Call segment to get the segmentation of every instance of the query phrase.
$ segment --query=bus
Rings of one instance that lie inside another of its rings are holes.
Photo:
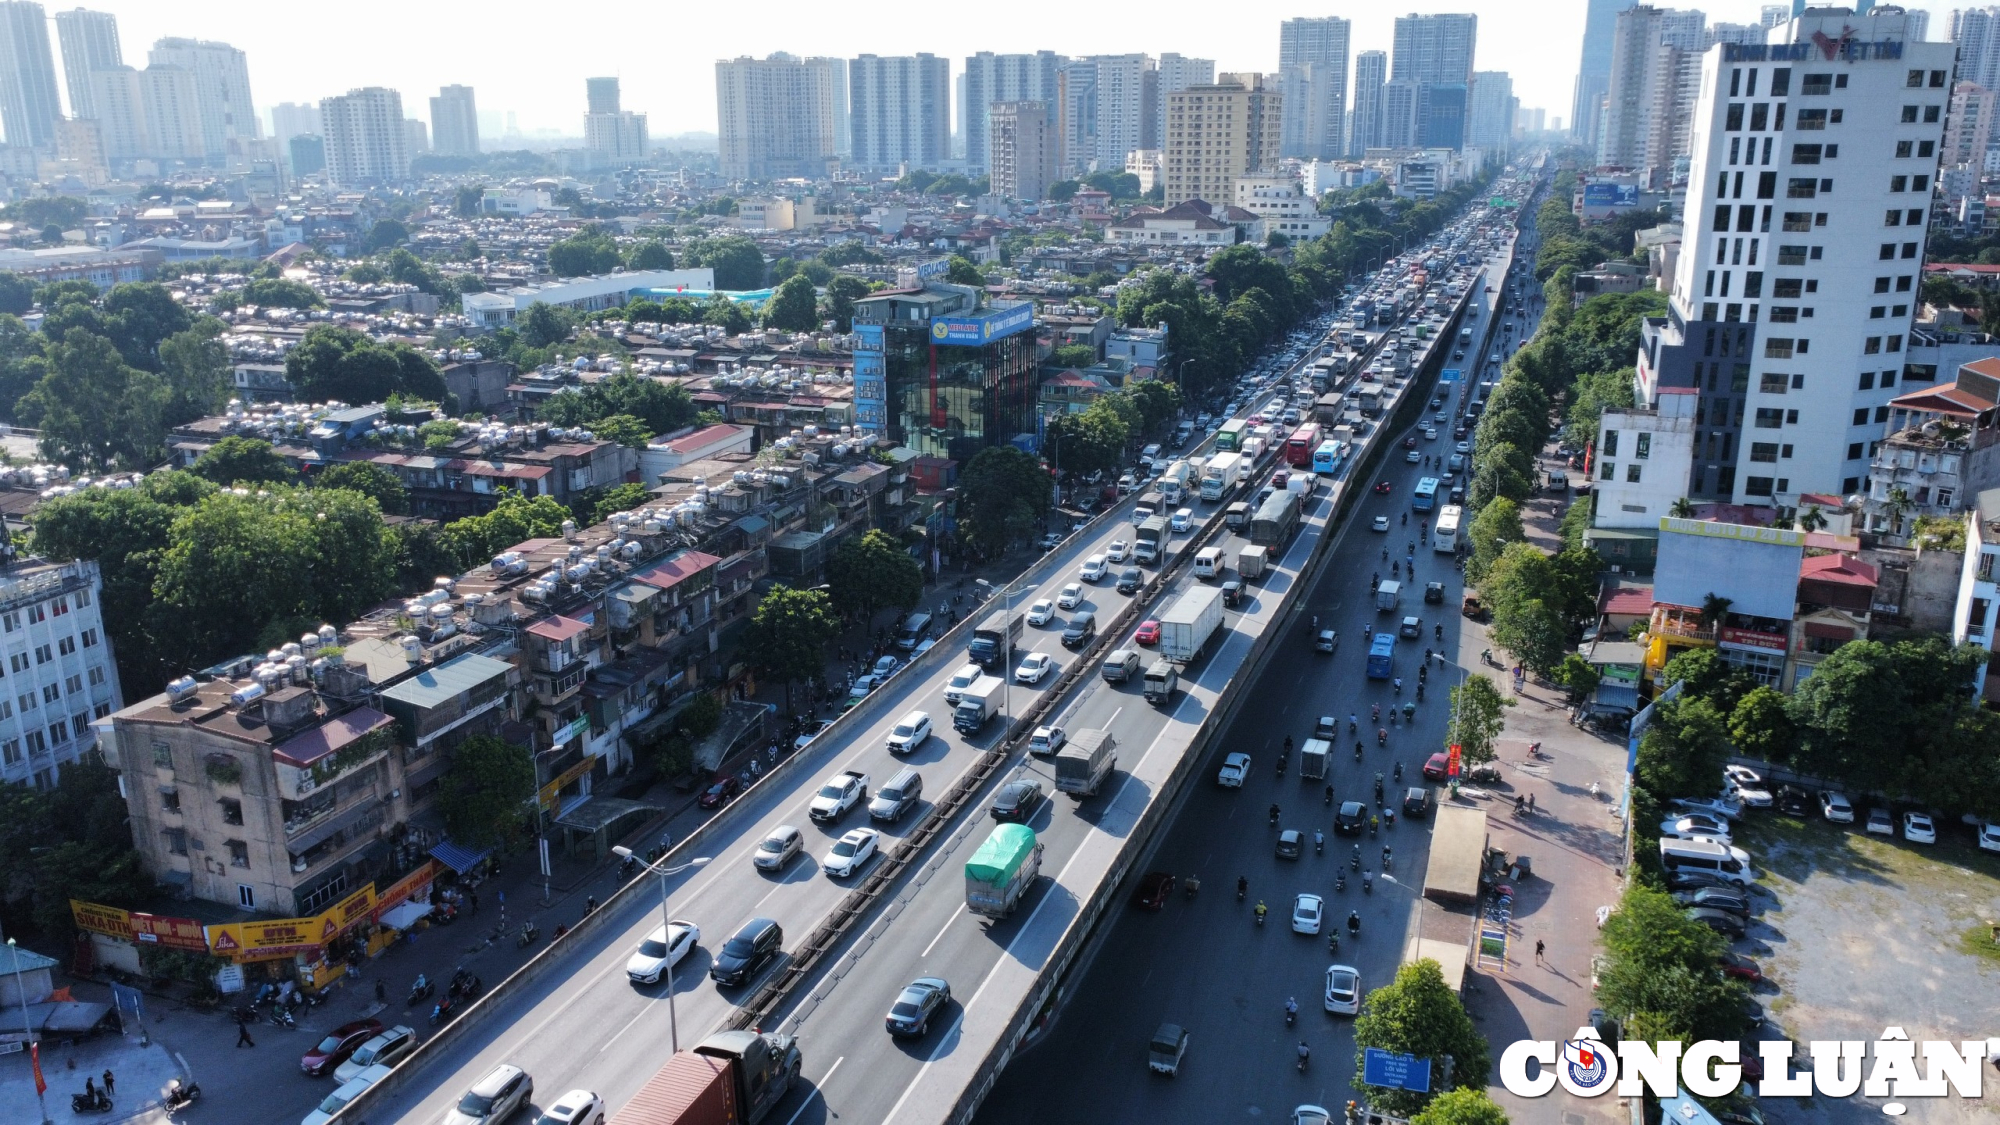
[[[1418,482],[1413,497],[1413,509],[1420,511],[1426,511],[1435,508],[1440,481],[1435,477],[1423,477]]]
[[[1459,505],[1447,504],[1440,511],[1433,533],[1433,549],[1439,553],[1451,553],[1455,551],[1460,529],[1462,509]]]
[[[1393,674],[1393,659],[1395,636],[1390,632],[1384,631],[1376,633],[1371,643],[1367,658],[1366,673],[1367,677],[1373,679],[1389,679]]]
[[[1337,474],[1343,466],[1347,456],[1346,444],[1340,440],[1326,439],[1314,451],[1312,468],[1314,473],[1326,475]]]
[[[1220,452],[1234,452],[1241,449],[1243,438],[1247,431],[1247,422],[1243,419],[1229,419],[1218,429],[1215,439],[1215,451]]]
[[[1317,422],[1307,422],[1300,425],[1291,435],[1286,445],[1285,454],[1286,462],[1294,468],[1307,468],[1312,464],[1314,453],[1322,442],[1322,428]]]

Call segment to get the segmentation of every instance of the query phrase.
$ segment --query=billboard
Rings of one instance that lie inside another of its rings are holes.
[[[932,320],[930,333],[933,344],[964,346],[979,346],[1032,327],[1034,307],[1029,301],[1006,308],[989,310],[968,316],[937,317]]]
[[[857,323],[852,326],[856,339],[853,368],[855,419],[856,425],[869,433],[882,434],[887,428],[887,398],[883,325]]]
[[[1636,208],[1638,201],[1638,189],[1636,185],[1609,183],[1591,183],[1584,186],[1584,205],[1586,209],[1611,208]]]
[[[1700,609],[1710,594],[1729,599],[1732,613],[1789,621],[1794,613],[1805,535],[1788,529],[1669,517],[1661,517],[1653,600],[1657,602]]]

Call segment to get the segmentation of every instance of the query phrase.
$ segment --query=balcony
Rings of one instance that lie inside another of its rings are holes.
[[[545,707],[554,707],[571,697],[587,678],[588,666],[577,662],[566,671],[551,675],[538,673],[531,681],[530,693],[534,700]]]

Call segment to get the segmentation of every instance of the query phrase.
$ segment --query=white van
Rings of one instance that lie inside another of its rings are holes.
[[[958,704],[963,691],[978,679],[985,673],[979,664],[969,663],[960,667],[949,680],[944,691],[944,699],[954,709]]]
[[[1668,872],[1691,870],[1712,873],[1739,885],[1748,885],[1756,880],[1748,854],[1740,849],[1707,840],[1672,839],[1662,838],[1659,843],[1661,863]]]
[[[1194,561],[1194,572],[1197,578],[1203,580],[1213,580],[1219,577],[1226,568],[1223,554],[1220,548],[1211,546],[1201,549],[1196,555]]]

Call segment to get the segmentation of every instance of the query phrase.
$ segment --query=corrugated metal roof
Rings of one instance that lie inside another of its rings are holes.
[[[505,662],[476,654],[466,653],[381,691],[382,697],[422,708],[438,706],[479,685],[507,675],[512,666]]]
[[[346,713],[280,744],[272,750],[274,757],[293,765],[303,767],[358,740],[362,737],[393,722],[389,716],[373,708],[362,707]]]
[[[527,628],[527,632],[554,642],[565,641],[588,631],[589,625],[583,622],[557,615],[538,621]]]

